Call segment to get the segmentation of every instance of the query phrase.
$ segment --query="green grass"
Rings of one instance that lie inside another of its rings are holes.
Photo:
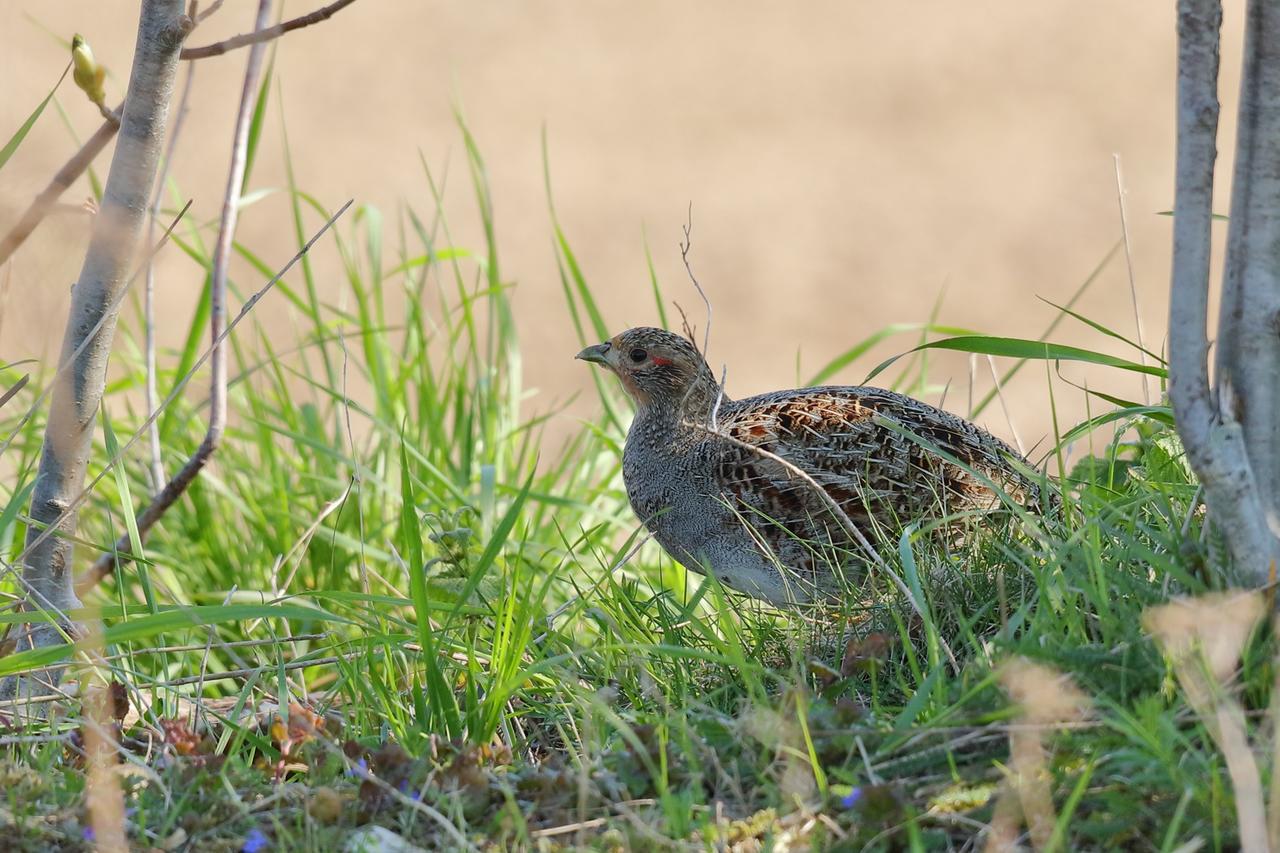
[[[461,125],[482,243],[457,245],[440,201],[445,177],[424,168],[421,206],[392,217],[358,206],[327,239],[340,256],[345,294],[326,304],[308,258],[233,337],[232,419],[218,456],[146,544],[145,560],[120,572],[92,597],[106,624],[101,658],[77,651],[73,681],[124,684],[132,710],[124,734],[122,787],[133,844],[202,849],[338,849],[357,827],[377,823],[426,848],[751,849],[947,849],[974,838],[992,818],[1019,713],[1000,686],[1000,664],[1021,655],[1066,674],[1092,699],[1093,713],[1071,726],[1043,726],[1058,849],[1174,849],[1197,838],[1216,851],[1237,845],[1232,789],[1224,762],[1140,624],[1145,607],[1229,585],[1195,509],[1195,488],[1165,408],[1100,397],[1085,425],[1057,424],[1060,438],[1091,434],[1097,454],[1075,461],[1064,481],[1069,511],[1048,520],[1027,515],[949,552],[919,530],[879,546],[921,613],[885,577],[869,579],[829,614],[772,611],[680,569],[638,532],[621,484],[620,453],[630,408],[610,381],[594,374],[600,414],[560,446],[543,440],[548,425],[568,418],[521,386],[522,359],[480,147]],[[81,716],[74,702],[66,715],[5,739],[3,820],[11,850],[86,846]],[[872,345],[886,339],[1002,355],[1006,371],[1049,356],[1132,370],[1132,359],[954,330],[934,323],[897,326],[854,346],[815,375],[852,378]],[[81,514],[80,537],[101,547],[129,529],[148,492],[143,441],[99,484]],[[140,343],[119,342],[92,477],[142,425]],[[13,479],[0,485],[0,556],[18,555],[44,415],[38,411],[5,453]],[[611,330],[601,301],[552,216],[565,302],[583,345]],[[166,470],[175,471],[203,434],[202,372],[160,419]],[[1273,678],[1269,637],[1253,638],[1236,691],[1261,733]],[[185,347],[162,357],[161,396],[184,380],[206,345],[204,308],[191,317]],[[295,184],[287,150],[289,204],[300,246],[331,210]],[[213,226],[189,218],[174,236],[178,248],[207,273]],[[929,390],[928,348],[917,347],[888,379],[909,394]],[[256,275],[237,284],[241,298],[261,286],[279,262],[237,245]],[[0,411],[2,435],[13,432],[43,383],[34,382]],[[48,653],[0,659],[5,672],[48,662]],[[664,316],[662,286],[654,277],[655,316]],[[0,388],[22,374],[0,366]]]

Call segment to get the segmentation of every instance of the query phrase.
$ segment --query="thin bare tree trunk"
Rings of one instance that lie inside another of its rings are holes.
[[[66,614],[80,606],[73,585],[72,560],[76,514],[71,507],[83,486],[116,323],[115,307],[121,289],[127,285],[159,164],[168,109],[182,44],[191,24],[183,12],[183,0],[144,0],[122,122],[101,206],[95,220],[82,271],[74,289],[59,363],[73,358],[70,368],[55,379],[41,460],[33,494],[23,578],[28,607],[56,614],[56,623],[37,623],[21,640],[18,648],[54,645],[77,633]],[[49,690],[61,677],[60,669],[44,673],[44,685],[33,676],[6,681],[0,694],[11,696]]]
[[[1268,522],[1273,494],[1279,494],[1276,461],[1280,452],[1276,422],[1262,423],[1261,416],[1278,417],[1280,351],[1275,331],[1277,276],[1276,236],[1280,235],[1280,190],[1274,157],[1262,176],[1256,155],[1279,144],[1274,73],[1280,47],[1273,31],[1278,16],[1267,0],[1251,1],[1240,129],[1241,161],[1253,161],[1255,167],[1236,168],[1226,288],[1219,332],[1220,359],[1215,385],[1209,384],[1207,327],[1213,186],[1219,109],[1217,82],[1222,11],[1220,0],[1178,0],[1177,153],[1169,343],[1170,359],[1170,398],[1190,463],[1202,483],[1213,521],[1223,533],[1238,571],[1256,585],[1266,582],[1280,545]],[[1251,357],[1270,362],[1265,375],[1240,364]],[[1273,138],[1262,142],[1256,135],[1267,127]],[[1263,252],[1264,240],[1271,240],[1269,257]],[[1264,95],[1257,89],[1265,84],[1274,89]],[[1260,113],[1268,113],[1268,122],[1259,121]]]
[[[1244,52],[1228,245],[1216,355],[1217,382],[1230,382],[1238,393],[1238,414],[1261,502],[1268,511],[1274,511],[1280,494],[1280,7],[1274,1],[1252,0],[1247,7]]]
[[[234,128],[229,171],[222,209],[219,232],[212,259],[210,281],[210,332],[212,343],[211,364],[210,415],[206,435],[195,452],[175,475],[155,495],[152,501],[137,518],[137,529],[140,540],[145,540],[152,528],[195,480],[219,446],[225,426],[227,409],[227,347],[223,341],[227,315],[227,279],[247,162],[249,132],[267,41],[252,42],[243,80],[241,99]],[[109,574],[131,551],[130,537],[126,534],[120,538],[112,551],[103,554],[84,577],[95,583]],[[264,30],[270,18],[271,0],[259,0],[256,22],[257,31]]]

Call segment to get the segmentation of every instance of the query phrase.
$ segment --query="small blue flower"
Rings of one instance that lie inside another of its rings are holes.
[[[850,792],[842,798],[841,805],[845,808],[851,808],[855,806],[862,800],[864,793],[862,787],[854,787]]]
[[[82,839],[87,843],[94,843],[96,840],[96,834],[94,828],[91,826],[84,826],[82,829]]]
[[[362,756],[354,765],[346,770],[346,775],[361,778],[367,777],[369,770],[367,760]]]
[[[257,828],[252,828],[246,837],[241,849],[241,853],[261,853],[269,848],[269,840],[263,832]]]

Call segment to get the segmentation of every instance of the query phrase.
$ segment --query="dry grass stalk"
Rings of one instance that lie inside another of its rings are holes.
[[[102,853],[126,853],[129,849],[124,823],[125,812],[124,797],[117,768],[119,746],[116,739],[111,695],[108,689],[90,689],[85,692],[82,708],[83,722],[82,727],[87,777],[85,783],[85,804],[94,847]],[[85,645],[100,653],[103,647],[101,623],[95,619],[87,625]]]
[[[1051,780],[1045,734],[1054,726],[1079,722],[1089,713],[1090,700],[1065,674],[1018,656],[1006,662],[998,672],[1001,685],[1020,710],[1019,725],[1009,729],[1011,759],[1009,776],[1004,783],[995,810],[985,849],[991,851],[1015,850],[1019,815],[1027,825],[1034,850],[1048,849],[1057,818],[1052,799]]]
[[[1176,600],[1144,611],[1143,624],[1161,646],[1188,701],[1225,758],[1235,794],[1241,846],[1244,851],[1266,851],[1272,849],[1268,839],[1268,829],[1259,768],[1249,744],[1243,707],[1225,688],[1236,670],[1243,647],[1265,613],[1266,607],[1262,593],[1229,591]]]

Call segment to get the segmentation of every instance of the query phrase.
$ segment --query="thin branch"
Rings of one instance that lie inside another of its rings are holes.
[[[148,241],[154,242],[154,233],[176,148],[189,107],[189,102],[196,66],[188,67],[160,174],[154,189],[148,222]],[[147,259],[144,294],[145,378],[145,403],[147,411],[154,411],[158,401],[154,298],[154,254]],[[164,471],[158,423],[153,423],[149,431],[151,494],[156,494],[167,480]]]
[[[352,205],[353,201],[349,199],[304,245],[283,268],[246,301],[236,316],[226,327],[219,338],[204,351],[185,376],[181,377],[159,408],[151,413],[145,422],[121,448],[72,504],[69,511],[73,511],[136,443],[145,435],[146,430],[179,395],[193,376],[209,359],[213,347],[226,339],[270,290],[275,286]],[[100,557],[89,570],[76,579],[76,588],[79,594],[84,594],[111,572],[118,560],[128,559],[130,542],[126,536],[115,544],[113,551]],[[167,489],[173,485],[173,481],[137,519],[140,531],[154,525],[159,516],[151,517],[159,503],[165,502],[165,509],[178,497],[166,498]]]
[[[214,14],[221,8],[225,0],[214,0],[207,9],[201,10],[197,13],[193,12],[193,16],[197,23],[201,23]],[[192,0],[193,6],[196,5],[196,0]]]
[[[0,409],[27,385],[30,379],[30,374],[24,374],[17,382],[2,394],[0,394]]]
[[[114,137],[119,127],[122,105],[111,111],[111,115],[54,176],[46,187],[31,203],[15,225],[0,240],[0,265],[7,261],[55,207],[61,195],[80,177]],[[319,10],[268,29],[237,37],[228,41],[193,49],[201,51],[211,51],[210,56],[260,41],[274,39],[289,31],[325,20],[355,0],[340,0]],[[207,9],[201,10],[194,20],[193,26],[203,22],[222,6],[223,0],[216,0]],[[181,53],[181,59],[194,59],[187,49]]]
[[[689,255],[691,249],[692,217],[692,201],[688,208],[686,223],[683,227],[684,240],[679,244],[681,255],[688,277],[702,300],[706,311],[706,321],[700,354],[706,362],[713,315],[712,304],[693,271]],[[717,395],[710,412],[709,426],[713,432],[718,432],[717,420],[720,409],[726,399],[725,388],[727,377],[727,364],[724,364],[717,388]],[[682,318],[683,331],[697,351],[698,346],[684,310],[677,305]],[[681,401],[681,410],[697,384],[692,382]]]
[[[59,380],[80,356],[93,340],[106,322],[108,317],[116,314],[125,297],[145,267],[145,264],[133,274],[117,296],[77,348],[67,357],[62,359],[47,385],[9,435],[0,445],[0,457],[9,448],[49,395],[53,393]],[[146,261],[148,264],[168,241],[177,225],[186,214],[193,203],[189,200],[178,213],[166,229],[160,240],[149,250]]]
[[[243,81],[242,94],[235,125],[228,178],[223,203],[219,232],[212,259],[210,281],[210,336],[212,341],[210,411],[206,434],[196,451],[182,468],[155,497],[145,514],[151,521],[143,528],[140,518],[138,533],[141,541],[152,526],[185,491],[208,462],[220,443],[226,419],[227,367],[226,347],[221,343],[226,322],[226,296],[228,272],[247,160],[248,136],[265,47],[265,43],[257,43],[250,50]],[[272,0],[260,0],[255,27],[261,29],[269,18]]]
[[[120,139],[115,149],[99,215],[95,217],[91,237],[73,293],[62,344],[62,361],[73,361],[71,370],[54,383],[39,466],[31,499],[32,524],[27,529],[23,583],[33,593],[26,606],[65,613],[78,608],[72,572],[75,515],[68,510],[75,495],[83,489],[118,313],[111,309],[126,288],[145,225],[144,213],[157,172],[179,53],[191,23],[183,13],[181,0],[144,0],[141,11]],[[34,623],[24,640],[32,648],[57,645],[79,629],[69,623]],[[0,688],[4,696],[26,696],[43,680],[56,684],[63,672],[60,666],[4,681]]]
[[[1177,140],[1172,272],[1169,330],[1169,393],[1179,431],[1190,462],[1205,489],[1206,500],[1238,566],[1257,586],[1266,583],[1277,542],[1270,532],[1239,421],[1229,373],[1219,374],[1216,393],[1209,383],[1207,330],[1213,188],[1219,108],[1217,89],[1222,11],[1220,0],[1178,0]],[[1233,227],[1244,227],[1233,220]]]
[[[185,60],[193,60],[217,56],[242,47],[257,45],[276,39],[291,31],[324,21],[356,0],[336,0],[333,3],[307,14],[270,27],[260,26],[254,32],[238,35],[223,41],[207,45],[187,48],[182,51],[181,58]]]
[[[55,208],[62,193],[84,173],[92,162],[114,137],[119,127],[119,118],[114,121],[105,121],[98,129],[51,179],[49,184],[34,199],[20,218],[0,240],[0,265],[8,260],[30,235],[45,217]],[[113,111],[113,115],[120,116],[123,104]]]
[[[692,216],[692,201],[688,208],[686,223],[683,227],[684,240],[680,244],[681,256],[689,278],[704,303],[707,314],[706,326],[704,330],[704,339],[701,355],[706,359],[709,346],[709,338],[712,319],[712,305],[707,295],[694,274],[689,257],[691,246]]]

